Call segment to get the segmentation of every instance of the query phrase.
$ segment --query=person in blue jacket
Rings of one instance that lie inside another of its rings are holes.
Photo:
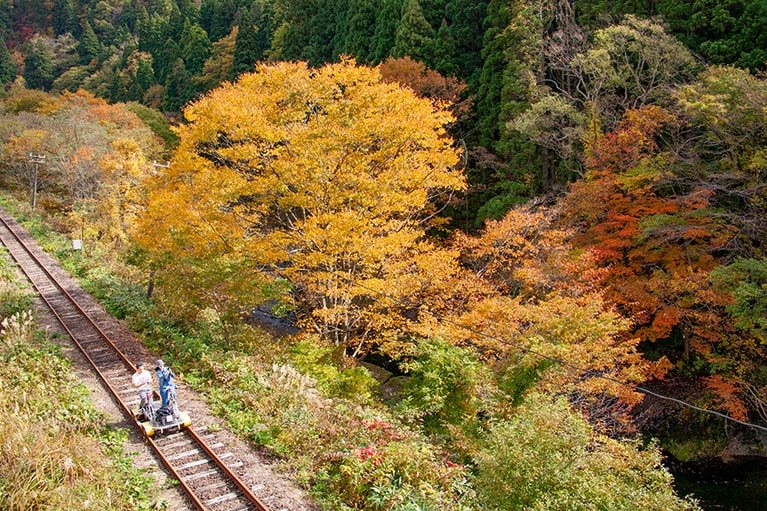
[[[159,389],[162,403],[160,404],[164,407],[168,405],[168,394],[171,389],[175,390],[175,383],[172,381],[175,375],[171,369],[165,366],[163,360],[157,360],[155,369],[159,384]]]

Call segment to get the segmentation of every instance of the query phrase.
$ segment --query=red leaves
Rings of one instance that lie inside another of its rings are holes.
[[[736,332],[726,311],[727,296],[710,284],[709,272],[721,263],[717,258],[718,251],[729,244],[737,234],[735,227],[722,221],[710,210],[715,191],[696,184],[686,189],[655,186],[657,179],[634,179],[635,175],[650,176],[673,170],[660,152],[658,133],[675,122],[670,113],[657,107],[646,107],[639,110],[627,112],[623,121],[615,131],[597,138],[587,150],[591,179],[573,186],[564,210],[570,225],[578,225],[580,230],[574,241],[576,246],[592,250],[607,272],[605,297],[636,322],[633,332],[645,342],[669,341],[651,348],[678,367],[682,364],[702,377],[720,409],[737,418],[745,418],[746,409],[738,394],[740,389],[734,378],[747,366],[747,338]]]
[[[376,449],[375,445],[371,444],[369,447],[363,448],[356,448],[355,454],[361,461],[365,461],[372,460],[373,466],[379,466],[383,461],[383,454]]]
[[[396,432],[397,431],[392,430],[392,425],[387,422],[377,419],[372,420],[374,421],[363,421],[365,428],[370,431],[376,430],[380,430],[385,436],[389,440],[400,440],[406,437],[405,436]]]
[[[649,105],[636,110],[627,111],[619,127],[615,131],[599,137],[586,148],[587,160],[587,166],[591,169],[599,171],[622,172],[637,166],[643,158],[653,155],[658,146],[655,140],[656,133],[665,125],[673,121],[675,117],[666,110],[657,106]]]
[[[747,420],[747,410],[744,403],[737,395],[741,391],[739,383],[728,381],[718,375],[703,378],[707,385],[707,389],[713,394],[715,399],[718,403],[719,407],[738,420]]]

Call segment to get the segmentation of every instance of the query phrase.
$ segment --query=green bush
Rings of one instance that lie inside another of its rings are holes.
[[[333,355],[337,348],[323,345],[314,337],[303,339],[289,349],[291,359],[298,369],[315,379],[318,386],[326,396],[355,400],[361,403],[372,403],[374,392],[377,382],[365,367],[355,367],[343,370],[339,369],[333,361]]]
[[[632,441],[617,441],[598,434],[580,415],[572,411],[566,399],[532,394],[508,421],[497,422],[491,426],[483,446],[476,454],[476,485],[483,509],[492,510],[568,511],[577,510],[632,511],[666,511],[699,509],[693,501],[679,499],[674,493],[671,475],[661,465],[661,454],[654,445],[646,447]]]
[[[422,418],[426,432],[440,433],[450,425],[459,425],[474,417],[479,411],[489,405],[488,399],[493,395],[492,376],[487,366],[480,363],[474,354],[439,339],[430,339],[419,342],[416,357],[400,365],[410,376],[406,384],[404,393],[407,397],[397,407],[404,416]]]
[[[8,317],[20,312],[28,310],[32,307],[33,303],[31,294],[23,288],[16,277],[16,273],[9,261],[10,256],[4,246],[0,251],[0,318]]]
[[[160,112],[136,102],[126,103],[126,108],[131,111],[139,117],[155,134],[163,139],[168,147],[172,149],[178,145],[178,137],[171,129],[167,118]]]

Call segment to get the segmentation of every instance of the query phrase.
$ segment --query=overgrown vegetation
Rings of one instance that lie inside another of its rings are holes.
[[[582,434],[559,436],[567,453],[629,452],[652,464],[655,448],[602,440],[658,435],[679,458],[716,456],[732,440],[738,452],[764,453],[764,441],[744,427],[728,439],[720,418],[664,401],[646,406],[637,384],[744,421],[767,423],[767,352],[762,291],[765,286],[767,79],[750,71],[764,69],[762,2],[623,2],[531,0],[329,1],[319,6],[281,0],[203,0],[51,2],[38,12],[0,0],[0,24],[16,47],[0,47],[0,75],[7,85],[0,126],[3,182],[15,190],[31,190],[37,176],[45,219],[67,238],[86,237],[86,251],[72,253],[65,238],[43,241],[85,284],[200,388],[211,387],[211,403],[242,433],[286,456],[332,508],[416,508],[448,500],[461,507],[472,494],[489,509],[508,482],[544,483],[536,502],[573,507],[587,483],[600,503],[608,475],[586,460],[584,481],[556,465],[550,451],[530,446],[537,463],[562,477],[541,479],[512,464],[508,472],[493,469],[490,453],[504,454],[492,437],[519,439],[537,418],[530,402],[556,403],[542,421],[556,430],[583,418]],[[243,313],[267,302],[296,318],[300,334],[277,340],[242,322]],[[407,374],[374,383],[361,361],[368,354],[385,358]],[[661,469],[640,475],[657,493],[641,505],[668,497]],[[172,134],[149,106],[186,121]],[[361,432],[373,420],[398,439]],[[42,171],[27,157],[45,149],[51,153]],[[482,478],[483,465],[504,476],[497,487]],[[683,439],[691,427],[709,436],[700,444]],[[175,148],[168,165],[155,161],[169,154],[156,135]],[[427,468],[415,475],[404,452]],[[634,474],[634,464],[602,463]],[[316,450],[324,439],[332,454]]]
[[[4,403],[0,419],[0,508],[11,511],[108,509],[113,510],[138,510],[161,509],[165,506],[155,499],[156,489],[150,476],[132,467],[130,455],[122,450],[127,434],[124,430],[113,430],[107,425],[103,414],[93,407],[88,390],[72,373],[71,363],[62,356],[59,346],[47,338],[44,331],[37,329],[35,318],[30,311],[31,299],[29,293],[22,289],[7,254],[0,255],[0,316],[2,320],[0,334],[0,402]]]
[[[404,392],[384,406],[380,401],[380,387],[363,367],[340,369],[333,350],[309,336],[300,341],[274,337],[254,326],[240,325],[235,336],[226,338],[217,326],[218,316],[202,314],[193,322],[179,322],[145,298],[144,290],[108,271],[99,251],[74,252],[55,232],[39,230],[44,242],[58,247],[60,256],[89,290],[137,331],[147,345],[167,358],[186,383],[207,395],[210,405],[237,432],[257,445],[267,446],[309,488],[324,508],[336,510],[443,510],[516,509],[506,495],[513,487],[524,493],[534,482],[539,509],[576,509],[582,498],[614,504],[616,509],[657,510],[696,509],[695,503],[674,497],[669,474],[661,465],[657,446],[608,439],[596,431],[562,400],[555,402],[545,396],[531,396],[523,407],[513,407],[490,373],[465,351],[441,341],[425,341],[406,368],[410,375]],[[626,470],[620,487],[611,482]],[[557,438],[559,443],[547,444],[549,438]],[[538,473],[552,474],[540,479]]]

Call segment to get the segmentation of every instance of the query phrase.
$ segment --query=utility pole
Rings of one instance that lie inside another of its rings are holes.
[[[166,169],[170,167],[170,162],[166,160],[165,164],[161,164],[159,163],[155,160],[152,165],[157,169],[158,168],[162,168]],[[163,178],[164,186],[167,185],[167,175],[163,175]],[[162,173],[160,172],[162,171],[155,170],[155,175]]]
[[[29,162],[35,164],[34,169],[33,181],[32,198],[32,208],[34,211],[36,207],[37,187],[38,171],[39,164],[45,164],[45,155],[39,154],[29,153]]]

